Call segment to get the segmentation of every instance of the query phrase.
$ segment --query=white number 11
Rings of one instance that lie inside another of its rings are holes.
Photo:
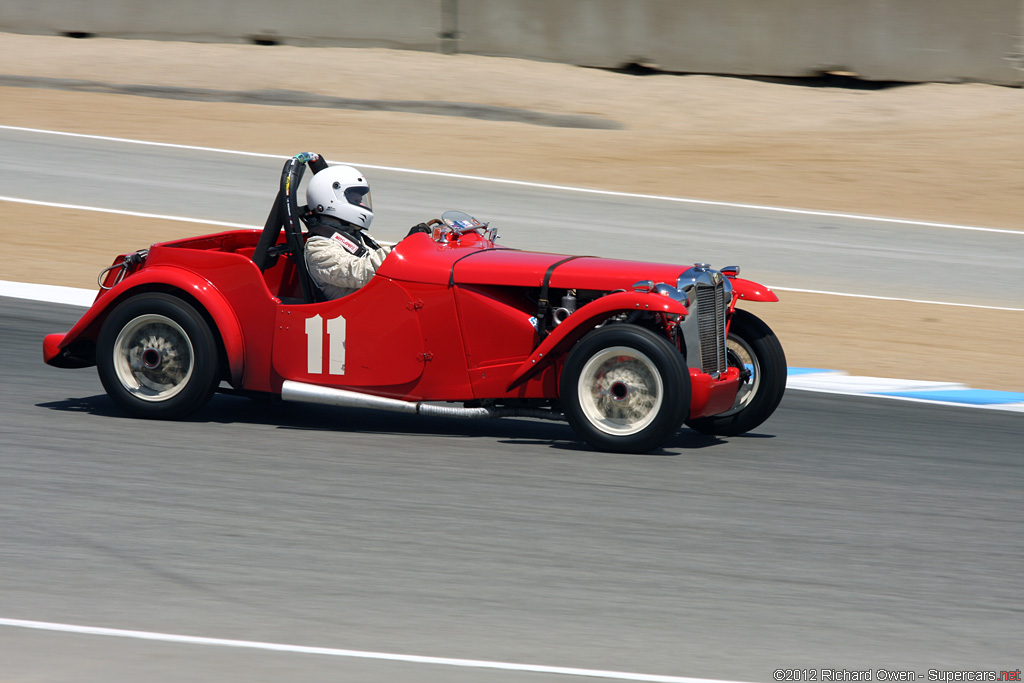
[[[326,320],[326,334],[328,338],[328,373],[332,375],[345,375],[346,327],[346,319],[342,316]],[[323,359],[324,321],[320,314],[305,320],[305,331],[307,338],[307,373],[312,374],[323,374]]]

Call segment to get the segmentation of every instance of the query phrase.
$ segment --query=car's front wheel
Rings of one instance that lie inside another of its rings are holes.
[[[99,376],[106,391],[118,406],[135,416],[159,419],[178,419],[199,410],[208,401],[215,389],[219,378],[218,346],[208,323],[194,307],[176,297],[159,292],[136,296],[121,303],[114,309],[103,324],[98,338],[96,360]]]
[[[782,347],[773,331],[762,320],[744,310],[736,310],[730,324],[727,342],[727,357],[729,366],[739,368],[742,380],[732,408],[718,415],[689,420],[686,425],[697,431],[710,435],[731,436],[747,432],[757,427],[770,417],[780,403],[785,390],[787,375],[787,363]]]
[[[570,352],[560,378],[561,401],[567,420],[578,435],[598,450],[618,452],[646,452],[659,447],[677,432],[688,413],[690,400],[689,376],[681,355],[667,340],[646,329],[632,325],[613,325],[590,332]]]

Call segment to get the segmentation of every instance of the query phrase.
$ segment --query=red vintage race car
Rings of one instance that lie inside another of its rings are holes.
[[[317,403],[453,417],[484,418],[515,416],[567,420],[578,436],[599,450],[642,453],[660,447],[685,424],[706,434],[737,435],[757,427],[776,410],[785,389],[786,361],[778,339],[763,321],[736,306],[738,301],[778,301],[769,288],[738,277],[739,267],[684,266],[534,252],[496,246],[496,230],[464,213],[448,212],[433,222],[433,233],[415,233],[399,242],[366,287],[340,299],[325,301],[308,276],[303,257],[304,232],[295,195],[307,163],[316,170],[327,164],[315,154],[301,154],[285,163],[279,193],[264,229],[238,230],[151,245],[150,249],[118,256],[101,277],[101,290],[91,308],[68,333],[45,336],[44,361],[56,367],[96,366],[105,390],[121,409],[139,417],[176,419],[201,409],[216,390]]]

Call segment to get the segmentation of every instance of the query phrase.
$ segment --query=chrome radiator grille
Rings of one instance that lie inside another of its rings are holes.
[[[716,286],[697,286],[697,305],[702,371],[709,374],[723,372],[728,368],[725,349],[725,321],[727,304],[724,283],[720,281]]]

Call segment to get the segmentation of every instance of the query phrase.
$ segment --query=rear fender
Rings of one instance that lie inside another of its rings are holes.
[[[240,324],[229,302],[212,283],[192,271],[172,266],[159,265],[145,268],[123,280],[110,290],[101,293],[88,311],[60,341],[48,338],[44,344],[44,358],[48,362],[59,357],[61,350],[81,339],[95,341],[100,327],[111,310],[122,301],[136,294],[151,291],[177,290],[193,299],[211,318],[221,339],[228,363],[231,383],[240,387],[244,369],[244,342]]]
[[[685,315],[689,312],[681,303],[658,294],[633,291],[615,293],[600,298],[580,308],[570,315],[550,333],[534,351],[514,372],[508,386],[509,391],[513,389],[529,379],[574,345],[579,339],[603,321],[616,314],[637,311],[658,312]]]

